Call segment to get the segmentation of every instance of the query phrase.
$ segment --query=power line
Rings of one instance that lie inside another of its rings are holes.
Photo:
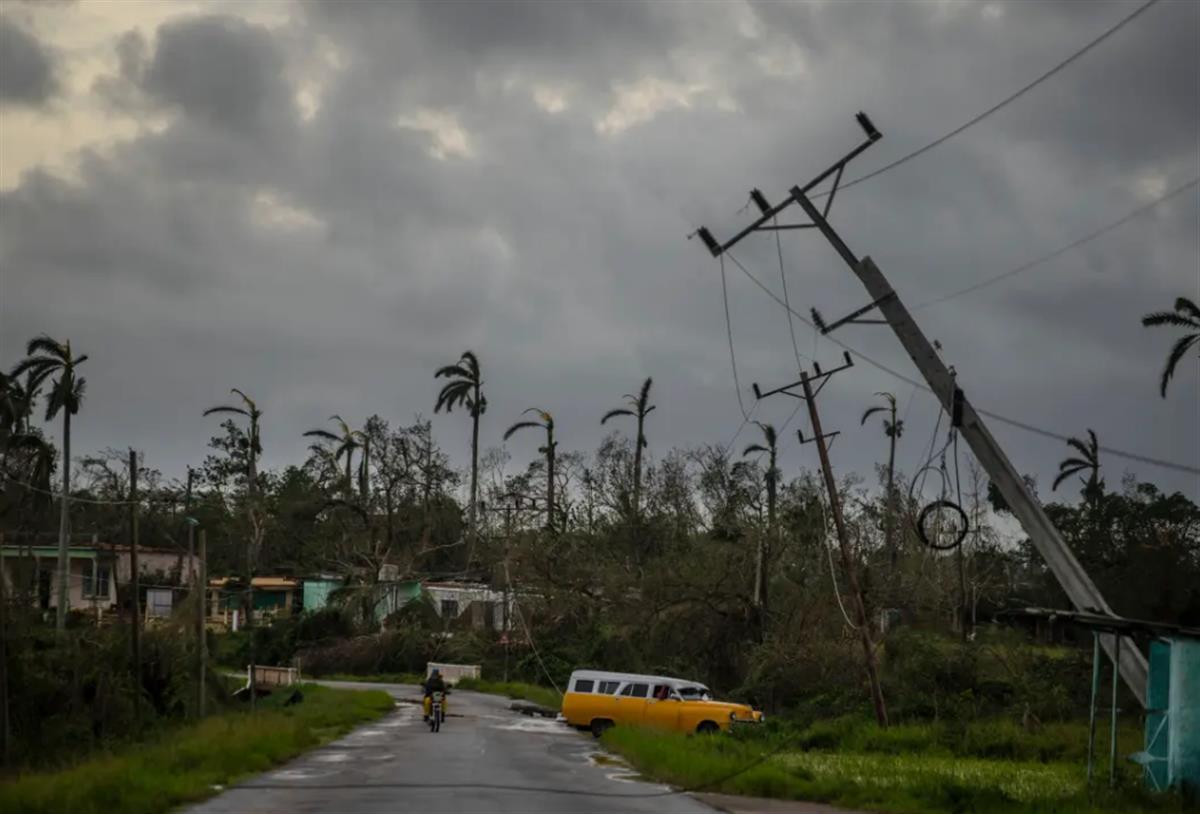
[[[1102,446],[1098,448],[1110,455],[1184,473],[1200,475],[1200,468],[1109,447]],[[827,336],[832,342],[869,365],[897,379],[927,392],[932,392],[928,386],[864,354],[833,336]],[[1065,442],[1069,440],[1069,436],[1047,430],[976,407],[977,413],[1009,425],[1035,434]],[[790,308],[778,295],[756,277],[733,255],[732,251],[727,250],[723,253],[728,256],[741,272],[778,304],[788,309],[798,319],[806,325],[813,326],[813,322],[803,315]]]
[[[1052,68],[989,108],[933,141],[871,172],[841,184],[838,189],[843,190],[874,178],[927,152],[966,130],[996,112],[1068,66],[1114,34],[1158,2],[1158,0],[1148,0],[1131,13]],[[811,197],[826,197],[830,193],[822,193]]]
[[[101,505],[124,506],[143,501],[118,500],[110,500],[87,498],[68,495],[68,502]],[[49,496],[56,500],[60,500],[62,496],[60,492],[43,489],[21,480],[5,472],[5,478],[11,483],[17,484],[24,488],[37,493]],[[159,497],[158,501],[165,502],[170,498]],[[156,498],[148,497],[146,502],[153,502]]]
[[[732,333],[727,283],[723,257],[720,262],[725,324],[727,331],[727,336],[736,394],[739,407],[744,419],[748,421],[750,415],[744,404],[740,386]]]
[[[790,305],[790,300],[788,294],[780,231],[776,229],[775,236],[782,288],[784,300],[788,305],[788,324],[791,341],[798,368],[804,367],[799,350]],[[778,220],[776,216],[774,224],[778,225]]]
[[[1166,193],[1162,196],[1129,212],[1117,220],[1069,244],[1059,248],[1044,256],[960,290],[914,306],[910,311],[916,311],[969,294],[1039,266],[1089,242],[1119,227],[1154,208],[1160,204],[1183,193],[1200,183],[1200,175]]]

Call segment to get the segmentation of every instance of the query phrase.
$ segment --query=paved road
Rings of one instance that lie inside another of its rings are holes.
[[[663,786],[637,781],[598,753],[592,738],[549,720],[522,716],[509,711],[509,700],[471,692],[453,692],[450,698],[450,718],[439,733],[433,735],[422,722],[420,708],[403,700],[420,698],[416,686],[328,682],[331,686],[388,690],[400,703],[394,713],[272,771],[235,786],[204,803],[188,809],[189,814],[301,814],[305,812],[348,814],[475,812],[618,814],[713,814],[713,809],[686,795],[672,794]]]

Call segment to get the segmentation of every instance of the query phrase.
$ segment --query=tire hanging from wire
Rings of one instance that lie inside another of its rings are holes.
[[[930,471],[937,472],[942,482],[939,498],[925,505],[914,519],[913,526],[918,539],[929,549],[941,552],[956,550],[962,545],[969,531],[969,520],[961,505],[961,489],[958,459],[958,432],[956,427],[951,426],[945,443],[937,454],[933,451],[936,444],[943,412],[940,408],[931,441],[929,456],[913,478],[909,491],[910,503],[916,503],[919,479],[922,491]],[[953,540],[949,542],[941,542],[942,516],[946,512],[956,515],[959,521]],[[956,500],[950,500],[950,478],[946,461],[946,452],[953,446],[955,461],[954,483],[956,491]],[[927,526],[934,520],[934,530],[931,534]],[[934,461],[940,458],[940,463],[935,466]]]

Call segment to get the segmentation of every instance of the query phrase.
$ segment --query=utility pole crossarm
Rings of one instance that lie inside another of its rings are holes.
[[[944,409],[952,416],[961,416],[959,431],[1077,609],[1112,615],[1112,610],[1093,581],[1083,568],[957,384],[955,376],[945,365],[877,266],[869,257],[857,258],[801,188],[794,187],[791,195],[811,218],[865,287]],[[1119,654],[1121,675],[1139,701],[1145,704],[1148,663],[1136,647],[1119,648],[1113,635],[1105,634],[1101,642],[1112,657]]]

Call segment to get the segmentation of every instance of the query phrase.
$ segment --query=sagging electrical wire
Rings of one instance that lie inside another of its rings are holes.
[[[901,381],[926,392],[933,392],[927,385],[901,373],[891,367],[868,356],[832,335],[828,335],[830,341],[866,364]],[[1184,473],[1200,475],[1200,467],[1192,466],[1106,446],[1098,448],[1109,455]],[[979,407],[973,407],[977,414],[1025,431],[1064,442],[1069,441],[1070,436],[1037,427]],[[769,297],[782,306],[789,309],[793,315],[805,325],[817,327],[808,317],[792,309],[772,290],[745,267],[734,255],[732,251],[726,250],[721,257],[727,255],[740,271]]]
[[[750,414],[745,407],[741,390],[733,339],[727,285],[727,278],[723,255],[720,259],[720,265],[724,314],[730,358],[738,405],[743,417],[746,421],[750,421]]]

